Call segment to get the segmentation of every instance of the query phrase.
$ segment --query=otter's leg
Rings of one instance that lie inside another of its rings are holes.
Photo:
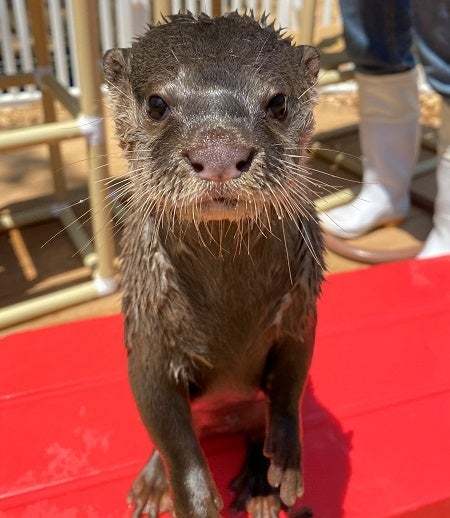
[[[157,352],[150,358],[146,357],[144,361],[132,350],[129,357],[129,370],[131,383],[142,418],[161,455],[168,477],[175,513],[178,517],[203,518],[219,518],[218,510],[223,506],[221,500],[211,476],[204,456],[193,428],[187,389],[176,382],[169,368],[164,368],[165,360],[158,357]]]
[[[279,488],[281,500],[288,507],[293,506],[296,500],[303,495],[303,483],[301,471],[301,455],[299,409],[299,402],[305,383],[310,362],[314,337],[314,327],[304,342],[290,337],[283,337],[277,341],[270,352],[267,360],[266,369],[265,389],[269,400],[269,406],[264,453],[270,460],[270,466],[268,470],[268,480],[271,486]]]
[[[129,504],[134,507],[132,518],[139,518],[144,514],[149,516],[149,518],[157,518],[160,513],[171,511],[173,506],[169,491],[169,486],[162,461],[159,452],[155,450],[147,463],[133,483],[129,493],[128,500]]]
[[[267,474],[270,463],[263,453],[263,438],[259,439],[249,439],[247,447],[246,458],[241,471],[236,478],[232,481],[231,488],[235,494],[235,498],[233,502],[232,506],[235,511],[247,511],[252,518],[276,518],[281,508],[281,503],[278,489],[273,487],[268,483]]]

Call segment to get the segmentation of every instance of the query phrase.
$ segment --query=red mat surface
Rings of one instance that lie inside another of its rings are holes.
[[[450,517],[450,258],[417,262],[404,262],[328,277],[320,307],[317,347],[303,409],[305,428],[304,446],[306,495],[302,503],[313,508],[316,518]],[[149,454],[150,444],[139,418],[127,384],[125,351],[122,342],[121,318],[117,316],[74,323],[6,337],[0,343],[0,516],[28,518],[93,518],[130,516],[124,500],[130,482]],[[226,503],[231,499],[226,484],[236,472],[243,456],[241,438],[229,436],[215,439],[203,444]]]

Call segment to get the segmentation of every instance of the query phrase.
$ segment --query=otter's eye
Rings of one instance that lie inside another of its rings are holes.
[[[287,113],[286,96],[282,94],[277,94],[272,97],[267,105],[266,112],[273,118],[279,120],[283,120],[286,116]]]
[[[157,96],[150,96],[147,102],[147,112],[150,117],[155,120],[158,121],[162,121],[169,111],[169,107],[165,101],[161,97]]]

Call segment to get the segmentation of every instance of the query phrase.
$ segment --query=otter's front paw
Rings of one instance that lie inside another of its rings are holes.
[[[143,515],[147,515],[151,518],[157,518],[160,514],[168,511],[172,511],[173,507],[172,500],[169,493],[169,487],[164,469],[159,453],[155,451],[147,464],[139,474],[133,483],[128,496],[128,504],[133,507],[132,518],[138,518]]]
[[[296,500],[302,496],[304,491],[303,482],[300,465],[300,457],[301,451],[298,430],[298,424],[296,418],[286,417],[271,418],[264,446],[264,455],[270,459],[270,464],[267,475],[269,484],[273,487],[279,488],[281,501],[287,506],[291,507],[295,504]]]

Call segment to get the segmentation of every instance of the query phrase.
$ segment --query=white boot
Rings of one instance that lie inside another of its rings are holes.
[[[417,71],[414,69],[403,73],[384,75],[357,74],[356,78],[359,86],[360,112],[360,139],[363,156],[363,185],[361,191],[354,201],[321,214],[320,219],[323,229],[336,236],[344,238],[354,238],[364,234],[376,227],[392,222],[401,221],[408,213],[410,206],[409,190],[412,174],[417,160],[420,132],[419,119],[420,109],[417,86]]]
[[[441,127],[439,133],[439,147],[438,151],[440,158],[436,174],[437,178],[437,194],[435,202],[433,222],[434,226],[426,241],[424,246],[418,257],[421,258],[426,258],[450,254],[450,100],[442,100],[441,121]]]

